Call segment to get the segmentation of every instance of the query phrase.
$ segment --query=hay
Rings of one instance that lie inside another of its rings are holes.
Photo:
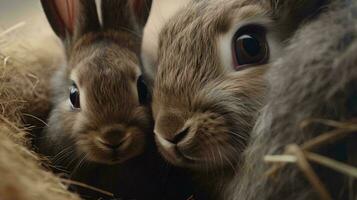
[[[21,113],[27,113],[41,119],[45,118],[50,108],[49,97],[49,91],[48,87],[49,79],[55,68],[54,62],[58,62],[61,57],[61,51],[55,39],[49,36],[40,34],[36,36],[35,33],[31,32],[24,27],[20,27],[16,25],[6,30],[5,30],[0,38],[0,109],[0,114],[14,121],[19,122],[18,120],[24,117]],[[27,32],[24,36],[16,31]]]
[[[311,151],[327,145],[335,143],[353,134],[357,134],[357,123],[351,122],[338,122],[330,120],[316,119],[312,120],[307,120],[303,122],[301,127],[305,127],[313,123],[319,123],[336,128],[336,129],[323,134],[317,137],[307,141],[301,145],[291,144],[286,146],[285,154],[281,155],[267,155],[264,157],[264,161],[270,163],[274,163],[273,167],[266,172],[266,176],[270,177],[275,175],[283,167],[288,163],[295,163],[299,169],[303,172],[307,179],[319,195],[321,199],[331,200],[333,199],[316,173],[311,166],[310,161],[329,168],[352,178],[353,179],[357,179],[357,168],[353,166],[346,164],[312,152]]]
[[[23,136],[25,132],[14,129],[4,122],[0,122],[0,175],[1,179],[0,184],[0,197],[4,200],[15,200],[19,199],[24,200],[36,200],[41,199],[62,200],[75,200],[80,198],[74,194],[72,194],[66,190],[66,186],[61,183],[60,180],[51,173],[46,171],[41,167],[39,157],[34,153],[29,150],[26,146],[26,141]]]
[[[67,191],[67,186],[62,183],[60,179],[44,169],[40,157],[29,149],[29,144],[23,120],[26,120],[25,113],[29,116],[33,116],[37,121],[44,118],[47,114],[50,107],[48,86],[49,78],[54,69],[53,58],[60,58],[60,48],[56,47],[56,41],[44,39],[44,35],[39,33],[38,29],[31,27],[36,33],[29,34],[21,24],[15,26],[0,33],[0,143],[0,196],[2,200],[44,200],[48,199],[55,200],[80,200],[78,196]],[[18,33],[18,31],[26,32],[25,38],[30,40],[21,39]]]

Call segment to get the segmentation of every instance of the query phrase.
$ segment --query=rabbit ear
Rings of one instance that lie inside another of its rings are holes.
[[[151,9],[152,1],[153,0],[133,0],[135,1],[130,1],[131,11],[132,9],[133,14],[138,25],[142,28],[144,27],[146,23]]]
[[[78,2],[76,7],[78,11],[74,32],[75,37],[79,37],[87,33],[100,31],[101,28],[100,23],[98,17],[97,9],[95,0],[71,0]]]
[[[105,29],[114,29],[118,30],[119,29],[126,28],[132,30],[138,28],[138,26],[143,27],[148,17],[151,5],[151,0],[101,0],[102,13],[103,27]]]
[[[284,24],[285,28],[291,31],[291,30],[295,30],[303,21],[308,19],[317,15],[323,6],[327,4],[329,0],[270,0],[270,3],[275,16],[280,22],[280,23]]]
[[[94,0],[41,0],[41,3],[44,10],[47,18],[51,26],[54,31],[60,38],[65,39],[77,37],[86,33],[96,31],[100,29],[96,7]]]
[[[41,0],[41,3],[47,18],[51,26],[54,31],[60,38],[64,39],[68,34],[72,36],[74,29],[74,17],[76,11],[75,6],[75,1],[71,0]]]

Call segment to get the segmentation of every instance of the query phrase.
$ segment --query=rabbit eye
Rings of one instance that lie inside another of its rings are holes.
[[[266,38],[266,32],[264,28],[259,26],[252,25],[246,26],[238,30],[234,37],[233,44],[233,56],[236,71],[251,65],[260,65],[266,63],[269,57],[269,49],[268,44]]]
[[[76,84],[74,82],[70,87],[70,89],[69,87],[70,93],[69,98],[71,103],[72,109],[80,109],[80,97],[78,88]]]
[[[142,104],[142,105],[147,103],[148,95],[148,89],[144,80],[143,76],[141,74],[137,80],[137,90],[139,99],[139,103]]]

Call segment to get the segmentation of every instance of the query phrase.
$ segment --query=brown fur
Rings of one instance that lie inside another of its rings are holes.
[[[134,31],[134,24],[131,11],[120,6],[127,5],[127,0],[113,6],[114,1],[102,1],[102,8],[106,13],[103,17],[103,28],[99,27],[94,1],[75,1],[77,15],[73,34],[69,31],[64,36],[53,27],[56,32],[63,40],[67,57],[61,69],[53,76],[53,102],[54,106],[44,138],[42,151],[49,156],[56,168],[69,170],[68,175],[70,179],[83,182],[115,194],[114,198],[118,197],[126,199],[166,198],[184,198],[176,191],[172,194],[162,194],[166,186],[162,187],[162,178],[158,173],[162,168],[166,168],[153,148],[152,134],[152,121],[148,105],[143,105],[139,103],[137,88],[137,80],[141,72],[137,55],[140,47],[140,39]],[[72,110],[69,104],[69,90],[73,80],[79,88],[81,110]],[[86,190],[75,188],[87,199],[108,198],[106,196]],[[102,140],[108,144],[119,146],[115,152],[102,144]],[[47,17],[56,13],[47,12]],[[44,5],[52,3],[43,1]]]
[[[146,22],[150,9],[152,0],[136,0],[132,1],[122,0],[102,0],[103,10],[103,17],[104,27],[111,29],[118,27],[121,27],[121,29],[132,30],[137,28],[141,31]],[[120,8],[114,11],[113,12],[113,8]]]
[[[160,152],[172,164],[191,169],[198,178],[200,183],[205,185],[204,190],[214,196],[222,190],[224,184],[235,171],[236,166],[240,161],[239,155],[245,147],[257,113],[260,108],[265,88],[265,84],[262,77],[268,66],[261,66],[237,72],[225,69],[218,55],[217,38],[231,28],[234,18],[245,19],[257,15],[269,18],[265,12],[256,13],[256,10],[264,10],[258,2],[253,1],[228,1],[222,2],[203,1],[190,4],[176,15],[165,25],[159,37],[159,44],[157,66],[153,95],[153,113],[155,121],[155,135],[161,139],[157,139]],[[172,139],[180,132],[189,127],[188,135],[177,145],[180,149],[180,155],[176,151],[174,146],[168,148],[163,146],[160,141],[163,138],[168,140]],[[251,4],[251,7],[243,7]]]
[[[80,15],[73,33],[62,37],[66,52],[67,58],[62,67],[54,76],[53,83],[53,102],[54,106],[49,121],[49,126],[46,131],[43,150],[50,158],[55,166],[55,170],[65,174],[69,179],[78,181],[114,193],[114,198],[129,199],[187,199],[192,193],[190,181],[184,173],[168,166],[160,157],[154,146],[152,130],[152,119],[148,102],[140,103],[137,88],[137,81],[141,71],[138,56],[140,45],[140,31],[133,28],[142,26],[133,23],[141,16],[133,17],[130,9],[116,6],[128,5],[130,1],[123,1],[119,2],[113,1],[102,1],[103,11],[107,12],[107,16],[103,18],[103,27],[97,27],[97,20],[91,20],[94,14],[93,1],[80,1]],[[81,111],[73,110],[69,104],[69,88],[74,80],[79,88]],[[86,199],[108,199],[108,196],[81,188],[72,186],[71,188],[78,192]],[[119,146],[115,152],[102,144],[103,140],[107,144]],[[177,189],[177,185],[188,185]],[[98,28],[93,30],[93,26]]]
[[[67,110],[64,103],[68,98],[68,94],[67,87],[62,84],[54,90],[62,92],[54,98],[60,101],[49,122],[49,126],[56,129],[48,132],[54,134],[59,126],[64,128],[60,129],[68,136],[59,133],[54,137],[69,137],[75,139],[79,149],[83,152],[88,152],[88,159],[98,161],[103,161],[110,162],[108,153],[102,153],[101,147],[96,142],[98,137],[101,137],[110,143],[114,144],[122,138],[129,137],[127,149],[120,153],[122,161],[123,161],[142,152],[146,138],[150,132],[150,117],[148,109],[140,105],[137,98],[136,89],[136,80],[140,72],[139,63],[135,54],[130,50],[124,47],[134,47],[127,44],[121,45],[117,45],[116,41],[120,41],[115,34],[103,34],[92,36],[85,36],[78,41],[68,61],[70,69],[66,71],[64,77],[60,75],[58,82],[71,84],[68,76],[74,75],[78,86],[80,88],[82,108],[81,112],[74,112]],[[109,134],[113,134],[109,129],[116,131],[115,137]],[[110,38],[114,37],[114,42]],[[129,39],[134,40],[137,38],[130,38]],[[111,37],[104,37],[107,35]]]
[[[50,138],[57,140],[62,137],[74,140],[80,153],[88,153],[86,159],[103,162],[113,162],[110,160],[120,158],[120,163],[143,152],[146,138],[150,131],[150,117],[148,108],[139,104],[136,88],[136,80],[140,73],[139,63],[136,53],[138,52],[140,39],[135,35],[124,30],[105,17],[103,24],[113,31],[101,30],[97,21],[93,17],[97,18],[94,2],[80,2],[77,9],[79,14],[73,37],[66,37],[67,61],[65,65],[54,78],[55,108],[50,118],[48,131]],[[71,79],[75,81],[80,91],[81,112],[71,111],[68,104],[69,93],[67,88],[72,84]],[[115,145],[122,139],[128,140],[123,144],[118,158],[111,158],[111,149],[107,150],[101,146],[100,141]],[[102,2],[103,10],[108,10],[106,2]],[[114,31],[117,26],[118,30]]]
[[[204,186],[206,192],[213,196],[222,192],[232,176],[240,171],[241,155],[250,137],[250,133],[262,104],[266,88],[266,83],[263,76],[270,64],[260,66],[236,72],[231,68],[227,69],[219,56],[220,50],[217,42],[218,38],[241,23],[251,20],[265,27],[269,36],[268,40],[271,50],[271,61],[277,58],[276,52],[279,52],[279,47],[285,45],[285,41],[295,30],[303,19],[295,17],[305,12],[304,17],[313,16],[315,2],[305,6],[304,1],[289,2],[292,7],[298,9],[285,12],[284,8],[287,4],[277,1],[260,1],[228,0],[218,1],[202,0],[192,2],[181,10],[166,23],[159,36],[157,59],[151,64],[156,63],[153,96],[153,112],[155,123],[154,131],[161,154],[172,164],[190,169]],[[168,142],[176,140],[180,136],[182,140],[176,145]],[[294,22],[294,26],[288,28],[285,24]],[[188,133],[182,139],[182,132]],[[273,44],[272,37],[278,44]],[[277,11],[284,9],[284,13]]]

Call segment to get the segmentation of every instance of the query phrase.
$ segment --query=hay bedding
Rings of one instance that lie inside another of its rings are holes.
[[[53,36],[46,31],[38,32],[37,28],[26,27],[26,24],[20,23],[13,27],[0,33],[0,69],[1,74],[0,78],[1,84],[0,88],[1,92],[0,94],[2,113],[7,118],[17,121],[20,113],[35,114],[34,118],[40,118],[45,119],[50,107],[49,96],[50,92],[48,88],[49,79],[52,75],[55,69],[55,63],[59,61],[62,57],[61,49]]]
[[[49,109],[49,103],[48,79],[54,70],[51,58],[55,55],[59,58],[60,49],[56,48],[56,44],[55,40],[47,40],[41,41],[46,34],[39,34],[38,29],[30,34],[20,23],[12,28],[4,31],[0,31],[0,200],[44,200],[48,199],[55,200],[73,200],[80,199],[78,196],[67,191],[67,187],[59,179],[42,167],[40,157],[29,149],[28,134],[25,127],[24,121],[35,122],[43,125],[41,118],[44,119]],[[24,35],[18,32],[28,32]]]

